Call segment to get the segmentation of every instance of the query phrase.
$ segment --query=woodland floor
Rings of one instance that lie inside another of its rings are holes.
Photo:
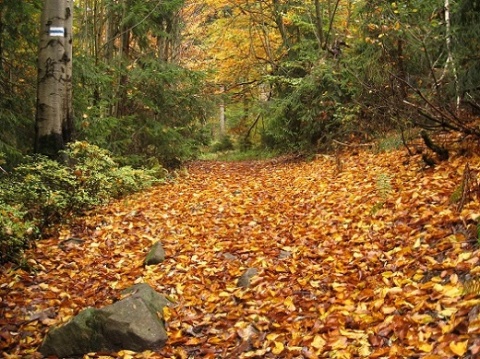
[[[43,240],[27,254],[37,273],[30,273],[8,267],[0,271],[0,350],[5,358],[38,357],[36,350],[49,327],[67,320],[87,306],[101,307],[111,303],[123,289],[139,282],[145,282],[174,301],[175,305],[164,312],[168,327],[169,340],[162,351],[138,353],[123,351],[114,356],[123,358],[480,358],[480,280],[476,280],[480,267],[475,218],[480,215],[480,202],[472,193],[459,213],[457,203],[451,203],[452,195],[461,184],[466,162],[474,172],[480,169],[480,157],[455,157],[432,168],[424,168],[420,157],[407,157],[405,149],[381,154],[361,150],[357,155],[341,155],[341,164],[334,157],[320,156],[309,162],[278,160],[233,163],[194,162],[175,180],[150,191],[135,195],[92,213],[73,226],[62,229],[59,237]],[[168,257],[161,265],[144,267],[143,261],[151,243],[161,239]],[[248,288],[237,288],[237,279],[248,267],[260,270]],[[73,236],[86,240],[82,245],[59,249],[58,242]]]

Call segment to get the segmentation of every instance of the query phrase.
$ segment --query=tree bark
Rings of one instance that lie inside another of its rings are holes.
[[[456,64],[454,58],[452,46],[453,37],[453,33],[451,27],[451,17],[450,0],[445,0],[444,5],[444,10],[446,33],[445,35],[447,51],[447,58],[444,69],[444,73],[442,77],[447,73],[449,67],[451,67],[452,75],[453,75],[455,92],[456,98],[456,107],[457,113],[459,112],[461,99],[460,94],[458,77]]]
[[[35,152],[57,159],[60,151],[65,148],[66,143],[72,139],[73,133],[72,88],[72,34],[73,0],[45,0],[41,18],[40,41],[38,55],[38,76],[35,147]]]
[[[223,86],[221,86],[221,95],[219,111],[219,116],[220,134],[221,136],[225,136],[226,132],[225,123],[225,105],[223,96],[224,96],[225,91],[225,87]]]
[[[315,0],[315,24],[317,40],[319,45],[319,49],[323,48],[324,37],[323,26],[323,17],[322,10],[320,2],[320,0]]]

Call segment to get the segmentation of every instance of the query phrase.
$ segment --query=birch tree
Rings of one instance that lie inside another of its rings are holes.
[[[41,18],[40,40],[38,54],[38,76],[36,120],[35,152],[54,158],[58,158],[58,152],[64,148],[67,142],[71,140],[73,128],[72,93],[72,30],[73,0],[45,0]]]

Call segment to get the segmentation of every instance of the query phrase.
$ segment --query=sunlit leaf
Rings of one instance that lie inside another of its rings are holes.
[[[468,340],[464,340],[466,341],[454,342],[455,341],[450,342],[449,347],[451,351],[455,354],[459,356],[463,356],[466,353],[468,344]]]
[[[272,353],[276,355],[277,355],[281,354],[284,350],[285,348],[283,343],[276,341],[278,342],[274,342],[275,347],[272,349]]]

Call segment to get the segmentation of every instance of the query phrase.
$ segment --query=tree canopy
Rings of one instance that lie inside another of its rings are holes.
[[[478,23],[479,9],[475,2],[442,0],[385,2],[370,0],[275,0],[269,1],[225,0],[190,1],[83,0],[74,2],[73,111],[77,138],[99,145],[134,163],[143,158],[155,158],[167,165],[175,165],[195,155],[220,135],[219,116],[226,124],[226,133],[239,148],[258,145],[285,150],[330,150],[334,140],[368,140],[391,130],[402,130],[419,125],[429,129],[446,128],[477,134],[478,130],[469,123],[469,116],[478,112]],[[23,3],[5,0],[0,5],[0,83],[3,131],[0,140],[0,150],[13,165],[20,155],[32,151],[35,109],[37,25],[42,7],[42,1]],[[18,20],[26,15],[33,21]]]

